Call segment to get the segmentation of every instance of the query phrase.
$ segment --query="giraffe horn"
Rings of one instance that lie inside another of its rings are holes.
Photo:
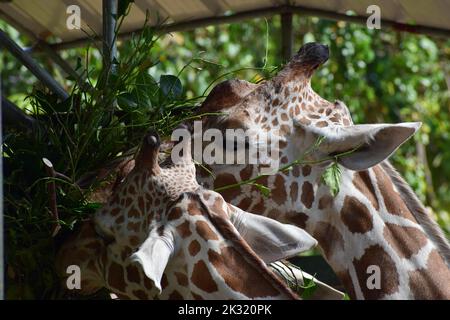
[[[139,168],[145,168],[157,172],[159,171],[158,156],[161,143],[160,137],[157,132],[153,130],[149,130],[145,136],[138,154],[136,157],[136,162],[135,166]]]
[[[314,42],[310,42],[303,45],[291,60],[279,74],[275,79],[287,81],[294,80],[298,78],[306,77],[308,79],[312,76],[313,72],[321,65],[327,61],[329,57],[329,49],[327,45],[322,44]]]

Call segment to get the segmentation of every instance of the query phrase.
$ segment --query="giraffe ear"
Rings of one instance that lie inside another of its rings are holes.
[[[231,221],[237,230],[249,245],[264,262],[269,263],[282,259],[288,258],[310,249],[317,245],[317,241],[305,231],[292,225],[284,224],[272,219],[262,216],[246,212],[233,206],[231,217]]]
[[[407,122],[409,123],[387,124],[372,124],[354,125],[343,127],[307,128],[327,139],[320,145],[320,150],[329,155],[334,155],[356,149],[348,155],[339,158],[338,161],[341,165],[349,169],[357,171],[365,170],[387,159],[420,128],[421,122]]]
[[[141,265],[146,276],[152,281],[161,294],[161,280],[168,262],[174,251],[174,241],[172,236],[168,233],[164,233],[163,235],[151,235],[146,239],[137,252],[136,252],[130,256],[131,261],[137,262]]]

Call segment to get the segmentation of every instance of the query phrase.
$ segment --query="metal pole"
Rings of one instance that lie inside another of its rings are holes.
[[[286,62],[290,60],[292,56],[293,52],[293,32],[292,28],[293,16],[291,12],[281,13],[281,38],[282,42],[281,46],[282,52],[282,56],[283,62]]]
[[[5,278],[4,257],[4,238],[3,215],[3,203],[4,199],[3,194],[3,165],[2,161],[3,157],[3,143],[1,143],[0,148],[0,207],[0,300],[4,300],[5,296],[4,291],[5,287],[4,282]],[[3,132],[2,119],[2,112],[0,112],[0,141],[4,142],[3,141],[2,132]],[[0,110],[3,111],[2,99],[0,102]],[[0,78],[0,93],[2,90],[1,76]]]
[[[38,65],[36,61],[3,32],[0,28],[0,45],[2,45],[14,56],[38,78],[41,82],[62,99],[65,100],[68,96],[64,89],[56,82],[48,72]]]
[[[117,13],[117,0],[103,0],[102,4],[103,6],[103,62],[103,68],[107,68],[110,72],[112,62],[117,53],[116,44],[115,34]]]
[[[48,43],[41,39],[37,36],[30,30],[20,25],[15,19],[3,12],[1,17],[8,23],[14,26],[22,33],[26,35],[31,39],[36,42],[36,46],[33,48],[23,48],[24,51],[30,55],[34,52],[38,52],[43,51],[68,75],[72,76],[77,82],[80,87],[85,85],[85,77],[78,74],[70,65],[67,61],[63,59],[50,47]]]
[[[85,81],[85,77],[84,76],[77,73],[70,65],[70,64],[54,51],[46,42],[42,41],[38,41],[37,46],[42,48],[45,52],[55,64],[59,66],[66,74],[74,78],[77,83],[80,87],[87,85]]]
[[[36,119],[28,115],[13,103],[6,98],[2,94],[1,101],[1,106],[2,126],[4,127],[7,125],[17,128],[22,128],[26,130],[33,130],[36,125]]]

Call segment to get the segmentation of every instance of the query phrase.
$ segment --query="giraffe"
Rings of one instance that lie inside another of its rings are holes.
[[[178,163],[165,162],[160,166],[158,162],[160,139],[156,133],[151,132],[145,137],[141,148],[136,157],[134,168],[117,188],[109,201],[93,218],[82,223],[79,231],[70,235],[58,253],[57,268],[62,276],[69,265],[79,265],[81,272],[81,294],[90,294],[105,287],[122,299],[299,299],[297,295],[268,268],[266,263],[292,256],[315,246],[317,242],[303,230],[291,225],[284,225],[274,220],[249,213],[227,204],[218,193],[204,189],[197,184],[194,165],[188,153],[184,154]],[[240,235],[239,230],[244,230],[248,236],[248,242]]]
[[[318,160],[351,150],[356,151],[337,160],[342,173],[340,191],[334,197],[320,177],[332,161],[294,166],[291,170],[261,177],[257,182],[270,188],[272,194],[266,199],[253,184],[227,189],[221,192],[225,200],[242,209],[301,227],[317,239],[323,255],[340,279],[352,299],[450,299],[450,247],[447,239],[411,189],[388,161],[389,156],[419,129],[421,123],[375,124],[354,124],[348,109],[342,101],[329,102],[318,95],[311,87],[310,80],[315,70],[329,59],[329,47],[316,43],[309,43],[304,45],[286,66],[273,78],[258,85],[235,79],[219,83],[207,96],[198,113],[217,112],[221,114],[204,117],[202,121],[203,129],[214,128],[223,132],[227,129],[242,129],[254,135],[249,137],[249,141],[256,141],[256,134],[262,132],[274,132],[279,140],[281,166],[301,157],[320,136],[326,138],[316,150],[306,156],[304,160],[314,163]],[[261,166],[250,164],[210,164],[209,168],[214,176],[203,170],[198,171],[199,180],[206,188],[218,188],[258,176]],[[379,275],[379,285],[371,283],[375,274]]]

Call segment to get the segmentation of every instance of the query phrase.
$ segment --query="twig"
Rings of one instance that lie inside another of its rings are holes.
[[[52,237],[55,237],[61,228],[59,222],[59,218],[57,206],[56,195],[56,189],[54,180],[53,179],[48,182],[47,186],[49,195],[49,204],[51,213],[54,220],[53,228],[52,233]],[[47,175],[52,178],[56,178],[56,174],[52,162],[46,158],[42,158],[46,171]]]
[[[290,170],[293,166],[314,165],[319,164],[328,161],[336,160],[348,156],[357,150],[362,146],[360,145],[350,150],[335,155],[326,157],[321,159],[315,160],[306,161],[304,160],[309,154],[317,149],[319,145],[323,142],[324,138],[320,136],[315,143],[299,158],[288,164],[279,168],[275,173],[282,172]],[[266,176],[270,176],[272,174],[262,174],[253,178],[247,179],[234,184],[227,185],[213,189],[215,190],[213,191],[220,192],[228,189],[240,187],[244,185],[252,184],[261,178]]]

